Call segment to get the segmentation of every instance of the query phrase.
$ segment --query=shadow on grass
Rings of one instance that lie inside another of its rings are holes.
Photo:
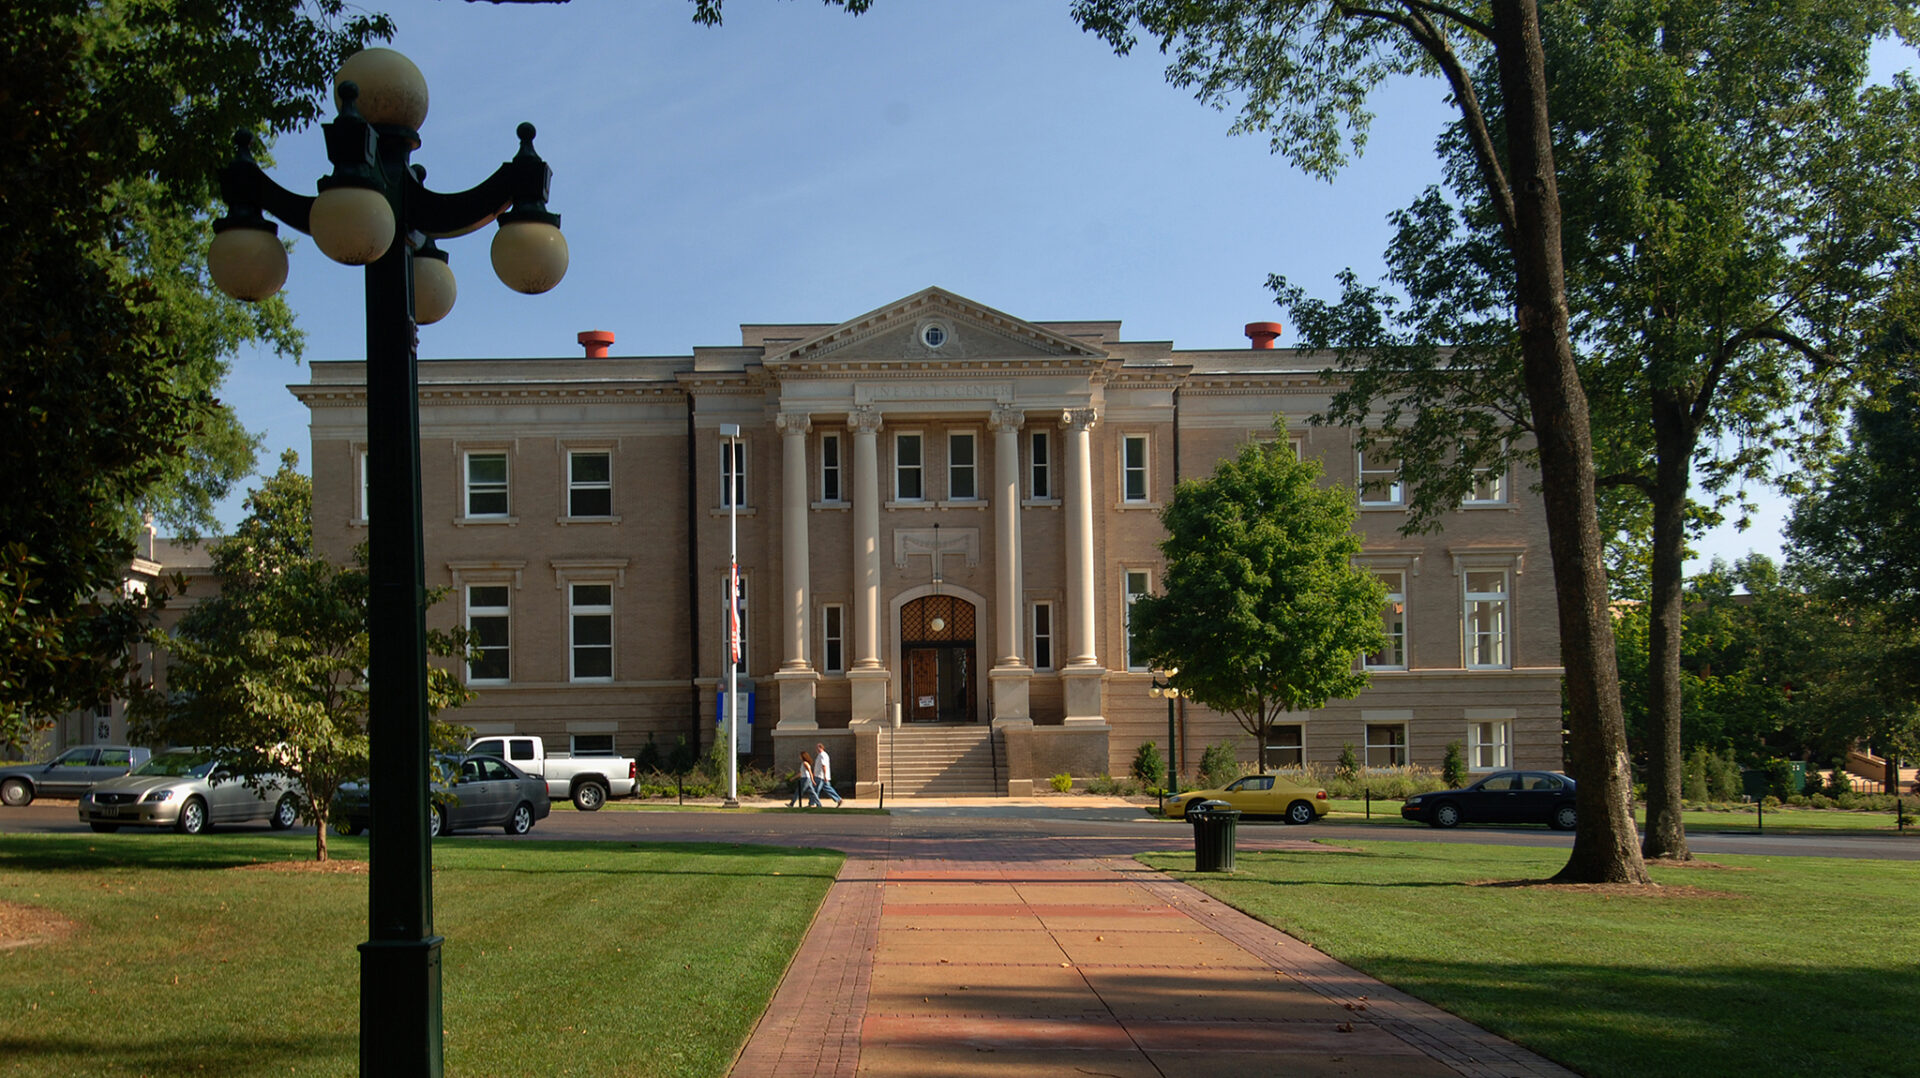
[[[226,1075],[284,1073],[289,1060],[310,1067],[337,1058],[349,1074],[358,1061],[358,1032],[300,1034],[270,1029],[263,1022],[226,1034],[206,1031],[169,1033],[155,1028],[144,1034],[102,1028],[82,1042],[69,1039],[16,1034],[0,1037],[0,1059],[6,1060],[8,1069],[30,1074],[90,1074],[102,1072],[163,1075],[189,1072]]]

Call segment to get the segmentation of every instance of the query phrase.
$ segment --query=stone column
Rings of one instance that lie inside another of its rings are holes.
[[[810,603],[809,510],[806,441],[812,428],[808,414],[781,412],[775,419],[783,441],[783,572],[786,600],[783,638],[785,661],[775,675],[780,700],[779,729],[817,729],[816,705],[817,673],[811,668],[808,656],[810,637]]]
[[[1024,581],[1019,496],[1019,432],[1024,422],[1024,414],[1018,407],[1003,405],[996,408],[988,421],[995,438],[995,480],[993,490],[995,521],[996,574],[995,598],[998,657],[988,676],[992,689],[996,722],[1030,719],[1031,667],[1024,662]]]
[[[1099,665],[1096,650],[1095,569],[1093,551],[1093,489],[1091,459],[1091,431],[1097,421],[1097,410],[1091,407],[1064,411],[1061,422],[1065,432],[1066,589],[1068,621],[1068,661],[1061,671],[1064,701],[1064,718],[1067,723],[1103,723],[1105,670]]]
[[[890,676],[880,661],[880,617],[879,602],[881,563],[879,524],[880,507],[877,438],[883,422],[879,410],[867,405],[850,412],[847,422],[853,433],[854,608],[853,627],[853,661],[847,674],[852,688],[851,723],[884,722]]]

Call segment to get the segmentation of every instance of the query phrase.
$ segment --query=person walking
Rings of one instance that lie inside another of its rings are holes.
[[[796,787],[787,807],[801,807],[800,803],[803,795],[812,801],[810,807],[822,807],[819,798],[813,775],[813,766],[811,757],[803,751],[801,755],[801,769],[796,778]]]
[[[813,771],[816,793],[815,805],[819,804],[818,795],[821,791],[833,798],[836,808],[841,806],[842,798],[833,787],[831,781],[831,764],[830,757],[823,743],[816,743]]]

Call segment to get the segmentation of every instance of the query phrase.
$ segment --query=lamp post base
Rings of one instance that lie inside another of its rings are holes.
[[[443,1073],[442,1038],[441,936],[415,940],[371,940],[360,944],[362,996],[360,1044],[360,1073],[363,1078],[439,1078]]]

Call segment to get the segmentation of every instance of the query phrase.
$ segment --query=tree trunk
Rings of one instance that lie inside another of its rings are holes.
[[[325,862],[329,860],[328,841],[328,829],[329,824],[327,806],[319,805],[314,808],[313,813],[316,826],[316,861]]]
[[[1691,860],[1683,822],[1682,700],[1680,678],[1684,607],[1685,524],[1694,437],[1685,402],[1669,390],[1654,385],[1652,389],[1652,418],[1655,436],[1655,488],[1652,500],[1652,531],[1647,744],[1647,818],[1641,853],[1645,859]]]
[[[1607,584],[1599,532],[1587,404],[1571,352],[1560,233],[1561,225],[1538,13],[1534,0],[1494,0],[1494,38],[1507,125],[1509,172],[1515,210],[1513,245],[1516,273],[1516,310],[1528,396],[1538,443],[1565,669],[1569,731],[1569,770],[1577,784],[1577,826],[1572,854],[1556,881],[1649,883],[1628,804],[1630,781]]]

